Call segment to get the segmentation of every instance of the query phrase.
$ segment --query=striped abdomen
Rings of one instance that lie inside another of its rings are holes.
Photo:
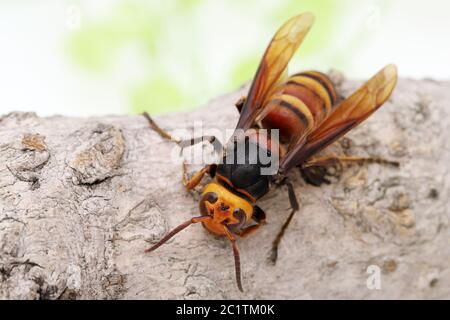
[[[282,142],[289,143],[301,136],[306,132],[316,127],[328,116],[335,106],[337,101],[337,96],[334,86],[329,78],[324,74],[314,71],[308,71],[291,76],[283,83],[276,88],[271,93],[267,101],[267,114],[263,116],[262,124],[266,128],[276,128],[280,129],[280,135]]]

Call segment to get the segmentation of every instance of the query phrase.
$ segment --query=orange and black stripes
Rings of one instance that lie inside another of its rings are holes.
[[[321,86],[326,89],[327,92],[331,100],[332,106],[335,106],[337,102],[337,96],[335,88],[328,76],[320,72],[316,71],[306,71],[299,74],[297,75],[308,77],[320,83]]]
[[[270,96],[267,100],[266,112],[262,118],[264,127],[269,128],[279,128],[284,141],[291,141],[295,138],[303,136],[303,134],[318,126],[331,112],[336,102],[336,93],[333,85],[326,75],[318,72],[308,71],[291,76],[287,80],[272,91]]]

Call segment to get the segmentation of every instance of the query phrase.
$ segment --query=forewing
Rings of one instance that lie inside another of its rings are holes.
[[[342,102],[324,122],[319,127],[314,130],[289,151],[280,163],[280,173],[284,173],[303,162],[317,152],[334,142],[367,118],[380,107],[389,98],[395,87],[397,82],[397,68],[393,65],[388,65],[368,81],[348,98]]]
[[[286,73],[287,66],[293,55],[310,29],[314,21],[314,16],[310,13],[304,13],[290,19],[277,31],[265,52],[253,81],[245,103],[242,109],[240,118],[236,128],[246,130],[252,126],[258,114],[263,107],[265,99],[273,86],[278,83],[282,75]]]

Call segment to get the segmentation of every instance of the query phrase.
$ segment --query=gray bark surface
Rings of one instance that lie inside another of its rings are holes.
[[[295,169],[290,173],[300,205],[300,211],[296,214],[281,243],[278,262],[275,266],[268,262],[271,243],[290,211],[286,187],[279,188],[261,200],[260,205],[267,213],[268,224],[252,236],[238,240],[241,253],[244,293],[238,291],[235,284],[233,256],[228,241],[211,235],[199,225],[192,226],[151,254],[144,254],[143,250],[159,239],[171,228],[198,214],[198,192],[187,193],[181,183],[182,167],[169,161],[174,144],[162,139],[148,127],[146,120],[140,116],[108,116],[92,118],[71,118],[59,116],[41,118],[32,113],[12,113],[0,117],[0,299],[143,299],[236,299],[401,298],[450,298],[450,193],[450,120],[449,116],[450,82],[401,79],[391,100],[363,124],[326,151],[338,154],[383,157],[401,162],[400,168],[376,164],[344,164],[336,169],[332,184],[318,188],[306,184]],[[244,93],[244,89],[222,96],[193,112],[156,117],[164,129],[192,128],[194,121],[203,120],[207,127],[233,128],[239,115],[232,104]],[[343,80],[339,87],[343,95],[351,93],[361,83]],[[374,289],[370,271],[380,270],[380,289]]]

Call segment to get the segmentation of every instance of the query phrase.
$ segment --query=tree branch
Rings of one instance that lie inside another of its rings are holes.
[[[333,184],[319,188],[306,185],[295,170],[290,173],[300,204],[300,210],[294,217],[281,243],[277,266],[268,262],[272,240],[290,213],[287,190],[282,188],[268,195],[259,205],[267,212],[268,224],[247,239],[238,239],[241,255],[244,293],[240,293],[235,284],[233,256],[227,241],[208,234],[200,225],[192,226],[152,253],[144,254],[144,250],[178,224],[198,214],[198,193],[189,194],[183,189],[181,165],[172,163],[171,158],[174,145],[150,130],[143,116],[108,116],[95,118],[39,117],[31,113],[11,113],[0,118],[0,299],[130,298],[179,299],[208,298],[212,299],[269,298],[285,299],[310,298],[450,298],[449,206],[450,192],[450,122],[448,104],[450,100],[450,82],[418,81],[402,79],[391,100],[368,120],[327,151],[338,154],[383,157],[401,162],[400,168],[376,164],[352,164],[334,168]],[[195,120],[202,120],[207,127],[233,128],[239,116],[233,105],[245,91],[241,90],[218,98],[196,111],[156,118],[163,129],[192,128]],[[371,267],[381,272],[380,290],[370,288]],[[358,82],[343,81],[339,89],[346,96],[358,87]]]

